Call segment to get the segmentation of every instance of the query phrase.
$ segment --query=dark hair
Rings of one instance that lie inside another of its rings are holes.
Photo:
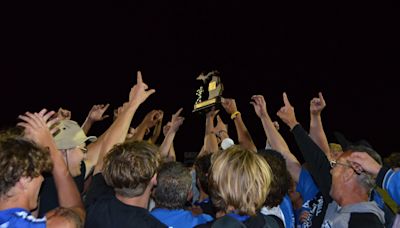
[[[8,196],[7,194],[13,186],[15,186],[21,177],[35,178],[39,176],[44,172],[52,170],[52,161],[49,152],[36,144],[21,137],[16,137],[1,135],[0,140],[0,197]]]
[[[286,163],[284,157],[280,153],[275,150],[269,149],[263,149],[258,152],[268,163],[271,168],[273,175],[272,183],[271,184],[271,188],[264,205],[271,208],[277,206],[282,202],[284,197],[288,192],[290,185],[290,175],[287,170]]]
[[[192,180],[190,172],[188,168],[184,167],[181,163],[177,162],[168,162],[161,165],[159,172],[157,176],[157,186],[154,192],[154,199],[156,203],[156,207],[164,208],[169,209],[183,209],[187,200],[188,194],[191,188],[191,184]]]
[[[201,189],[207,194],[209,194],[208,185],[208,177],[209,171],[211,164],[211,159],[212,153],[205,155],[197,158],[194,164],[194,166],[196,173],[196,177],[198,178]]]
[[[384,159],[384,163],[390,167],[391,168],[400,168],[400,153],[398,152],[394,153],[391,153],[388,157]]]

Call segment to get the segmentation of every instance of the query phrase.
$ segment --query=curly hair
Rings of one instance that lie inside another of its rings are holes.
[[[114,146],[104,159],[103,175],[107,184],[114,188],[115,192],[120,195],[126,197],[130,197],[130,198],[142,195],[150,181],[157,172],[160,162],[159,150],[157,146],[144,141],[130,141]]]
[[[9,192],[12,187],[19,181],[21,177],[35,178],[41,175],[41,173],[51,171],[52,167],[52,161],[50,157],[49,151],[28,140],[21,137],[5,136],[1,134],[0,141],[0,197],[10,197]]]
[[[270,167],[264,158],[254,152],[245,149],[239,146],[233,146],[220,153],[215,153],[212,158],[212,162],[211,171],[209,177],[209,186],[213,202],[218,208],[227,212],[231,212],[231,209],[237,210],[239,214],[243,214],[253,216],[257,213],[255,212],[262,207],[270,190],[270,186],[273,176]]]

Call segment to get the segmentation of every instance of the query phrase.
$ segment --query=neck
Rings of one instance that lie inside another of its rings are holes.
[[[367,193],[363,190],[359,188],[352,188],[354,189],[349,189],[350,191],[343,192],[343,194],[336,202],[342,207],[349,205],[358,203],[370,201]]]
[[[28,201],[23,199],[25,198],[24,197],[20,197],[14,196],[10,197],[4,196],[5,197],[0,197],[0,211],[3,210],[14,208],[23,208],[29,211],[30,210],[29,208]]]
[[[148,208],[148,204],[150,197],[150,192],[151,192],[149,187],[147,187],[145,191],[142,195],[135,197],[130,198],[128,197],[122,196],[118,194],[116,194],[116,198],[125,204],[133,206],[140,207],[146,209]]]

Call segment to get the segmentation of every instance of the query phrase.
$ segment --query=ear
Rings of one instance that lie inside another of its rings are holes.
[[[354,174],[355,176],[355,174],[354,170],[353,170],[349,168],[345,170],[342,175],[343,183],[347,183],[352,181],[353,177]]]
[[[193,193],[192,188],[191,186],[187,195],[187,201],[191,201],[193,197]]]
[[[359,173],[363,172],[363,170],[362,166],[357,163],[353,162],[351,162],[351,164],[353,168],[354,169]]]
[[[150,181],[150,183],[152,186],[156,186],[157,184],[157,174],[155,174]]]

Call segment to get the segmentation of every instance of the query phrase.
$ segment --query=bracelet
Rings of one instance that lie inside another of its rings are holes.
[[[236,115],[242,114],[238,111],[235,111],[235,112],[231,114],[231,119],[233,120],[238,116]]]

